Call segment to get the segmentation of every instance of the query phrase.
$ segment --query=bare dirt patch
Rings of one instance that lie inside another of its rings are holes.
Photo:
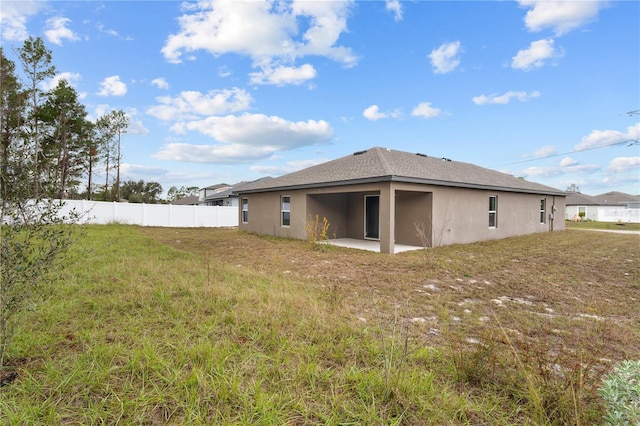
[[[584,350],[603,360],[635,359],[640,356],[640,236],[566,231],[387,255],[337,247],[319,249],[304,241],[278,239],[250,234],[231,229],[180,229],[140,228],[142,232],[165,244],[203,257],[203,267],[214,262],[255,270],[265,274],[282,276],[325,294],[328,299],[342,304],[354,319],[363,323],[374,321],[382,315],[391,316],[400,302],[407,307],[405,315],[426,339],[436,340],[443,328],[464,332],[472,340],[508,329],[525,348],[532,341],[542,343],[551,351],[566,353]]]

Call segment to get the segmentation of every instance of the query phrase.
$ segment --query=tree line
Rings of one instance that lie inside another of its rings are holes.
[[[162,187],[156,182],[132,181],[121,181],[121,141],[129,126],[129,118],[123,110],[115,110],[101,116],[93,121],[89,119],[85,106],[80,102],[78,94],[68,81],[61,79],[53,89],[43,90],[44,84],[56,74],[51,52],[40,37],[28,37],[21,47],[13,49],[17,58],[15,62],[6,57],[4,51],[0,46],[0,199],[12,199],[12,192],[28,190],[34,198],[45,197],[60,199],[83,199],[103,201],[122,201],[154,203],[161,202]],[[18,75],[16,66],[21,67],[22,75]],[[172,195],[181,191],[173,187]]]

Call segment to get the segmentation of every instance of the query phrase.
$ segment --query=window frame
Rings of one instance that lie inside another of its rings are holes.
[[[541,224],[545,224],[546,222],[546,198],[544,198],[540,200],[540,222]]]
[[[242,223],[248,223],[249,203],[249,202],[248,198],[242,198],[241,203],[241,209],[242,215],[241,216]]]
[[[498,195],[490,195],[489,198],[489,202],[488,221],[490,230],[498,227]],[[493,207],[492,204],[492,198],[493,200]],[[493,220],[493,225],[492,223]]]
[[[290,227],[291,221],[291,199],[290,195],[282,195],[280,198],[280,223],[281,227]],[[288,199],[288,209],[285,209],[285,203],[284,198]],[[285,214],[288,213],[287,222],[289,222],[285,224]]]

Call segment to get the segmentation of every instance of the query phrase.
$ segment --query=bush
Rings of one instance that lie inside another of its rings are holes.
[[[600,395],[604,400],[606,410],[604,418],[604,424],[608,426],[636,425],[640,423],[640,360],[626,360],[617,364],[613,372],[609,374],[603,379],[602,386],[599,391]]]

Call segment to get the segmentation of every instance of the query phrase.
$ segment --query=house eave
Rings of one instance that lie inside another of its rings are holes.
[[[331,187],[349,186],[363,184],[386,182],[413,183],[418,184],[451,187],[487,190],[492,191],[511,192],[549,195],[566,197],[565,193],[561,191],[547,190],[540,190],[524,188],[506,187],[494,185],[487,185],[427,179],[389,175],[383,176],[358,179],[353,179],[341,181],[317,182],[305,184],[291,185],[286,185],[236,191],[238,195],[253,193],[262,193],[282,191],[313,189]]]

